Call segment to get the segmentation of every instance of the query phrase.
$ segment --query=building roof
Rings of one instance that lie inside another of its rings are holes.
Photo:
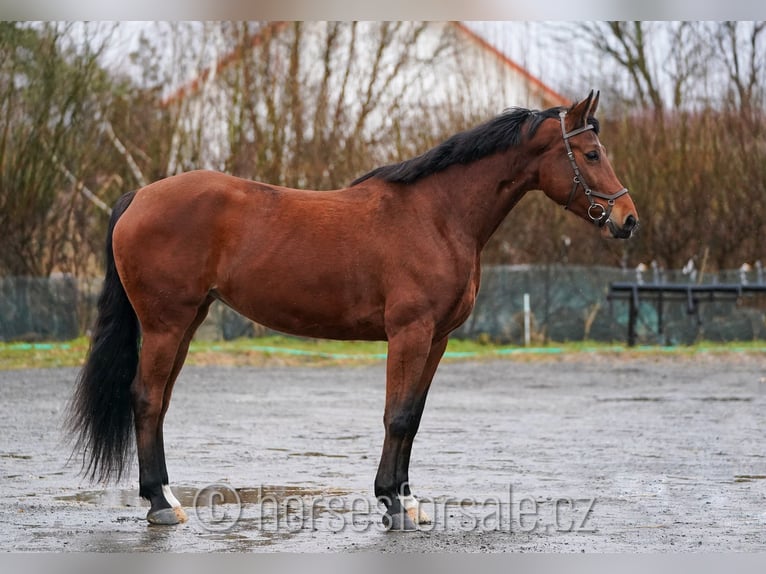
[[[197,93],[212,74],[216,75],[241,58],[244,50],[249,47],[257,47],[285,28],[289,23],[285,21],[277,21],[270,23],[250,38],[249,46],[240,46],[220,58],[215,65],[204,70],[193,79],[175,90],[161,101],[163,107],[182,101],[189,95]],[[478,34],[459,21],[452,21],[448,23],[470,41],[475,43],[494,57],[503,65],[520,75],[538,91],[542,99],[550,106],[568,106],[573,102],[557,92],[533,75],[525,68],[510,58]]]
[[[504,54],[497,48],[461,22],[454,21],[450,23],[461,33],[498,59],[505,66],[524,77],[529,83],[539,90],[543,98],[551,107],[556,106],[568,106],[573,103],[570,99],[565,97],[554,90],[535,76],[531,74],[528,70]]]

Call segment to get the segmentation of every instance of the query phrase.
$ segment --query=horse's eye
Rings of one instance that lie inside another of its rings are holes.
[[[592,151],[585,153],[585,157],[590,161],[596,161],[598,160],[600,156],[598,151]]]

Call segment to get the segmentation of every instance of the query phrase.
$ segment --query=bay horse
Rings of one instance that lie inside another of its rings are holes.
[[[192,337],[216,299],[258,323],[289,334],[332,339],[384,340],[388,342],[383,448],[374,485],[375,496],[385,505],[384,523],[391,530],[412,530],[427,519],[407,484],[410,455],[430,385],[452,331],[468,319],[479,288],[481,250],[507,214],[529,190],[542,190],[549,198],[600,229],[603,235],[628,239],[638,226],[638,215],[626,188],[618,181],[598,137],[599,123],[594,117],[600,97],[592,92],[574,105],[539,111],[513,107],[483,124],[457,134],[415,158],[372,170],[344,189],[329,191],[295,190],[209,171],[194,171],[162,179],[121,197],[113,208],[106,240],[106,273],[87,359],[76,381],[68,422],[75,439],[75,452],[82,450],[83,470],[93,480],[120,479],[130,457],[135,433],[141,497],[149,501],[148,522],[167,526],[185,520],[185,513],[170,489],[163,442],[163,421]]]

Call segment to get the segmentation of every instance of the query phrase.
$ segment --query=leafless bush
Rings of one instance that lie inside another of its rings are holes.
[[[15,275],[48,275],[54,271],[73,272],[77,270],[87,236],[89,201],[83,192],[86,173],[100,160],[96,152],[100,144],[100,108],[97,96],[107,80],[98,63],[99,51],[88,44],[79,51],[65,41],[69,29],[67,25],[50,24],[34,27],[17,23],[0,23],[0,109],[2,132],[0,136],[0,225],[2,240],[0,252],[0,273]]]

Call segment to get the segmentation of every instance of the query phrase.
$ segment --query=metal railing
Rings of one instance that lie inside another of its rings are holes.
[[[643,269],[637,270],[637,279],[632,282],[611,282],[607,298],[610,302],[616,300],[627,300],[629,305],[627,329],[627,346],[634,346],[636,342],[636,327],[640,306],[642,299],[648,299],[655,304],[657,317],[657,334],[661,339],[664,334],[664,303],[669,302],[684,303],[686,307],[686,314],[696,317],[697,323],[702,324],[698,306],[703,302],[729,301],[735,302],[745,295],[766,292],[762,266],[759,260],[756,264],[756,280],[753,284],[748,278],[749,266],[743,266],[740,270],[740,283],[665,283],[662,271],[655,267],[652,281],[648,283],[643,281]],[[694,271],[687,273],[693,281],[696,277]]]

